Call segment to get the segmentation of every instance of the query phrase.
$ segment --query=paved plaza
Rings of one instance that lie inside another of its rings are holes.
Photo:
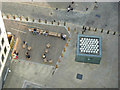
[[[2,11],[6,14],[8,13],[12,15],[21,15],[25,17],[29,17],[36,20],[41,19],[41,23],[29,22],[21,22],[12,20],[4,19],[6,30],[12,32],[15,36],[19,38],[19,42],[17,48],[19,52],[19,56],[18,60],[11,62],[10,68],[12,72],[8,74],[8,76],[5,83],[4,88],[19,88],[26,87],[31,88],[37,87],[68,88],[118,88],[118,9],[118,3],[113,2],[103,3],[105,2],[98,3],[98,8],[92,8],[95,3],[77,3],[77,1],[74,5],[74,10],[70,12],[66,12],[66,7],[71,3],[43,3],[45,4],[39,3],[23,3],[3,3]],[[102,39],[102,58],[100,64],[94,64],[78,62],[75,61],[76,51],[77,34],[100,36]],[[59,59],[61,60],[57,69],[54,68],[62,51],[67,41],[62,40],[59,38],[48,36],[46,37],[42,35],[34,35],[28,31],[28,26],[37,27],[44,30],[47,30],[59,33],[64,33],[71,38],[65,52],[63,52],[63,57]],[[53,59],[53,64],[44,64],[41,56],[42,55],[47,43],[51,44],[50,50],[47,57]],[[22,48],[22,43],[25,39],[32,48],[30,52],[32,58],[29,61],[25,59],[25,54],[26,50]],[[88,26],[92,28],[97,28],[96,32],[92,29],[93,30],[86,30],[83,34],[82,32],[83,30],[81,26]],[[82,74],[83,78],[82,80],[76,79],[77,73]],[[50,22],[55,20],[54,25],[48,23],[44,23],[45,19]],[[66,29],[66,28],[70,27],[70,36]],[[66,26],[64,28],[63,22],[66,22]],[[86,7],[89,7],[88,11],[86,11]],[[57,22],[61,22],[58,27]],[[57,6],[60,9],[56,10]],[[113,34],[115,31],[115,35]]]
[[[42,57],[42,55],[43,55],[46,48],[46,45],[49,43],[51,45],[49,49],[48,50],[47,56],[47,60],[52,59],[53,61],[53,63],[52,64],[46,63],[47,64],[55,66],[58,60],[58,59],[60,56],[65,45],[67,40],[62,40],[61,38],[51,36],[47,36],[36,34],[38,35],[34,35],[28,30],[32,25],[32,28],[37,27],[41,29],[42,30],[47,30],[53,32],[59,33],[63,33],[67,35],[67,39],[68,39],[69,35],[67,31],[64,27],[56,26],[52,26],[39,24],[27,23],[23,23],[11,21],[5,21],[6,28],[7,32],[10,32],[17,37],[18,37],[19,41],[17,48],[18,52],[19,52],[19,56],[18,59],[26,60],[25,54],[27,51],[27,49],[23,49],[22,47],[23,43],[23,41],[27,41],[28,42],[28,46],[31,46],[32,49],[29,52],[31,56],[31,57],[30,61],[44,64]],[[12,23],[14,24],[11,24]],[[25,25],[27,26],[24,26]],[[20,32],[21,31],[23,32]]]

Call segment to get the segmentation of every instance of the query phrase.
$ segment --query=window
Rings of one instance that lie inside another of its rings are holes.
[[[0,47],[0,53],[1,51],[1,45]]]
[[[6,54],[7,50],[6,46],[4,49],[4,53]]]
[[[1,70],[1,66],[2,66],[0,62],[0,68]]]
[[[1,34],[1,27],[0,29],[0,36]]]
[[[2,38],[2,46],[4,43],[4,38]]]
[[[2,53],[2,57],[1,58],[3,63],[4,59],[4,55]]]

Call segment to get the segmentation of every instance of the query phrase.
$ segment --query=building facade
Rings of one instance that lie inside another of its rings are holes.
[[[10,50],[10,46],[8,41],[7,34],[5,28],[4,21],[3,23],[2,14],[0,10],[0,90],[2,87],[3,77],[3,73],[7,60]]]

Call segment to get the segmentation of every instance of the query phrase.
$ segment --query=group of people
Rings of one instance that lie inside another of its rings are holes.
[[[37,29],[35,27],[32,33],[34,34],[32,35],[37,35]],[[44,31],[42,34],[45,36],[48,36],[48,31]]]
[[[28,61],[31,57],[28,51],[24,54],[26,55],[26,59],[28,59]]]
[[[73,11],[73,8],[70,4],[67,8],[67,12],[71,11],[72,9]],[[74,2],[71,3],[74,4]]]
[[[25,53],[26,59],[30,59],[31,57],[28,51]],[[23,41],[23,48],[27,48],[26,47],[28,48],[28,43],[25,41]]]

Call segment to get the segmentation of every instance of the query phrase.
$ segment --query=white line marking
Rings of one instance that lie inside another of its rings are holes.
[[[22,33],[26,33],[26,32],[18,30],[17,29],[11,28],[11,29]]]

